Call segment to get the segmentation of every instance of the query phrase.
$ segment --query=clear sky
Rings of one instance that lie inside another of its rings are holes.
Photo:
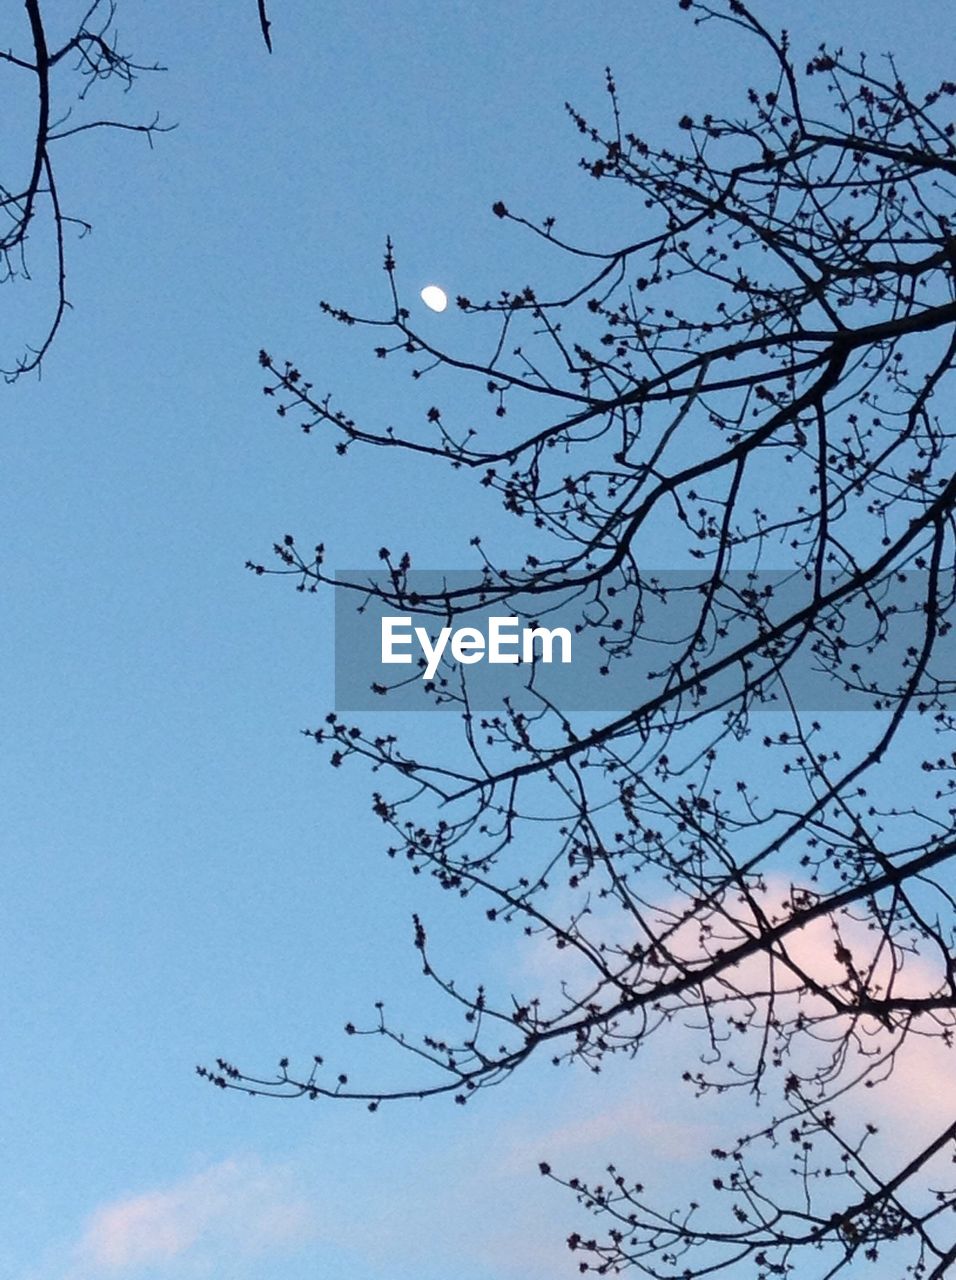
[[[696,31],[672,0],[463,4],[440,0],[338,5],[272,0],[274,56],[263,49],[253,0],[216,4],[118,2],[123,47],[170,70],[141,81],[121,109],[179,125],[150,151],[138,136],[92,133],[63,148],[59,183],[69,209],[93,222],[93,235],[70,247],[70,313],[39,380],[2,388],[0,531],[3,891],[0,895],[0,1146],[6,1178],[0,1205],[0,1274],[19,1280],[184,1280],[188,1277],[384,1280],[548,1279],[575,1271],[562,1239],[576,1222],[573,1205],[534,1173],[538,1159],[565,1157],[571,1173],[650,1150],[663,1178],[681,1177],[712,1120],[659,1098],[654,1082],[669,1066],[660,1056],[601,1079],[537,1069],[463,1110],[444,1103],[363,1110],[254,1101],[208,1089],[191,1072],[219,1052],[250,1066],[322,1052],[362,1075],[362,1049],[340,1032],[383,995],[413,1029],[433,1005],[410,944],[409,912],[426,909],[449,957],[462,947],[498,977],[531,973],[540,959],[494,950],[501,942],[385,860],[360,771],[333,775],[299,732],[331,707],[330,603],[244,572],[284,531],[327,543],[333,565],[371,564],[382,541],[415,547],[418,563],[468,567],[467,538],[480,510],[364,453],[336,468],[323,448],[275,419],[261,393],[258,347],[289,357],[346,404],[401,416],[409,389],[370,357],[371,339],[322,320],[322,297],[363,312],[386,306],[381,249],[391,233],[410,306],[429,280],[476,298],[540,272],[540,255],[489,212],[497,198],[593,243],[641,215],[582,175],[564,99],[599,117],[605,64],[614,67],[628,127],[656,137],[763,77],[724,28]],[[769,22],[786,13],[801,60],[822,40],[896,53],[912,81],[952,72],[952,20],[947,2],[756,3]],[[420,318],[437,339],[463,341],[463,320],[454,312]]]

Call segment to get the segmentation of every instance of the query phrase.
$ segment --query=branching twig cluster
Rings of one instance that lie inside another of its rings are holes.
[[[955,1194],[938,1161],[956,1150],[949,1115],[930,1144],[888,1157],[840,1109],[924,1041],[950,1046],[956,1019],[953,670],[944,654],[954,615],[954,429],[946,403],[956,347],[955,83],[914,93],[888,58],[876,65],[822,45],[804,66],[744,3],[680,1],[697,22],[729,22],[770,57],[769,86],[746,91],[746,111],[679,120],[683,147],[656,146],[622,126],[616,84],[608,73],[609,130],[568,109],[589,151],[581,164],[595,180],[628,188],[643,229],[631,243],[598,251],[562,242],[554,218],[522,218],[499,201],[493,211],[579,263],[581,284],[558,298],[523,283],[484,303],[458,298],[460,311],[499,328],[490,356],[444,352],[416,330],[401,300],[393,246],[385,254],[392,309],[380,319],[325,305],[334,320],[377,330],[380,359],[409,358],[421,387],[436,367],[487,390],[487,422],[437,403],[404,430],[357,420],[289,365],[261,356],[279,412],[347,453],[371,445],[423,466],[468,469],[536,547],[518,570],[496,564],[478,536],[475,584],[416,594],[409,588],[412,553],[381,552],[388,584],[340,583],[335,587],[446,618],[522,599],[576,598],[609,663],[627,663],[646,628],[647,600],[677,599],[656,568],[697,566],[695,624],[669,647],[663,681],[619,714],[587,727],[545,699],[531,712],[509,704],[481,718],[463,696],[461,752],[431,759],[334,714],[311,733],[337,768],[362,760],[379,778],[372,806],[388,831],[389,851],[457,895],[481,898],[493,927],[513,926],[561,956],[554,988],[522,993],[461,990],[432,957],[422,920],[413,923],[422,968],[461,1013],[460,1034],[415,1039],[393,1028],[382,1006],[370,1026],[347,1031],[390,1038],[423,1069],[414,1081],[357,1088],[322,1064],[254,1076],[223,1060],[204,1073],[218,1086],[274,1095],[382,1100],[447,1092],[462,1102],[540,1055],[593,1068],[683,1026],[700,1041],[684,1078],[690,1090],[762,1100],[752,1125],[715,1155],[720,1173],[691,1203],[661,1202],[613,1168],[604,1186],[561,1178],[605,1224],[604,1236],[569,1241],[585,1272],[633,1267],[650,1276],[833,1274],[887,1256],[913,1276],[942,1277],[956,1258]],[[832,701],[865,694],[871,711],[850,718],[806,712],[796,674],[808,656],[829,677]],[[333,583],[322,544],[308,554],[287,534],[268,573],[290,574],[302,591]],[[785,592],[762,571],[783,570]]]

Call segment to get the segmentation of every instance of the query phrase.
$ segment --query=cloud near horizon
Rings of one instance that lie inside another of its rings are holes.
[[[112,1201],[93,1211],[73,1254],[78,1273],[120,1277],[160,1263],[214,1253],[222,1261],[228,1256],[243,1258],[279,1249],[295,1249],[317,1236],[315,1218],[305,1197],[296,1192],[289,1170],[254,1159],[228,1159],[163,1187]]]

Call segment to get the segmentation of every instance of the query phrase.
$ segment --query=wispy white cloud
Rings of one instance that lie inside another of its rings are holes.
[[[598,1149],[604,1154],[612,1156],[623,1149],[651,1149],[656,1160],[687,1161],[697,1159],[712,1135],[711,1127],[692,1116],[682,1120],[673,1114],[678,1108],[671,1101],[671,1096],[662,1090],[656,1099],[652,1088],[645,1088],[643,1099],[629,1098],[575,1118],[541,1135],[539,1146],[555,1157]],[[678,1101],[683,1103],[686,1117],[686,1099],[681,1096]]]
[[[217,1259],[222,1262],[297,1248],[317,1236],[317,1225],[310,1204],[296,1192],[291,1174],[286,1169],[251,1159],[229,1159],[164,1186],[114,1200],[98,1207],[90,1216],[72,1254],[70,1276],[122,1277],[173,1260]]]

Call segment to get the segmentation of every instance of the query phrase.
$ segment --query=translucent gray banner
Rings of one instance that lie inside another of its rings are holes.
[[[463,570],[415,570],[394,579],[387,569],[339,571],[335,600],[335,706],[338,711],[496,710],[506,698],[523,710],[550,704],[559,711],[626,712],[676,695],[686,707],[729,707],[745,688],[752,708],[790,706],[802,711],[866,710],[896,699],[912,686],[921,698],[944,698],[956,691],[956,647],[952,573],[942,578],[930,603],[927,572],[892,575],[864,590],[844,575],[827,576],[817,585],[801,571],[729,572],[715,589],[706,571],[660,570],[601,597],[594,589],[531,593],[514,590],[501,600],[502,583]],[[461,592],[473,589],[474,607],[458,613]]]

